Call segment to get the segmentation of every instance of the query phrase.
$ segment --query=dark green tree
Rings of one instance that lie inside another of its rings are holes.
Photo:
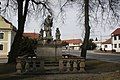
[[[20,43],[20,47],[19,54],[20,52],[19,56],[25,56],[23,55],[30,56],[35,56],[35,52],[34,51],[36,48],[37,44],[37,40],[36,39],[32,39],[27,37],[22,37],[22,42]]]

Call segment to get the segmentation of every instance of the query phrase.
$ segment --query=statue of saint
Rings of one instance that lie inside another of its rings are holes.
[[[42,28],[40,31],[40,37],[39,35],[40,39],[43,39],[44,30]]]
[[[61,36],[59,28],[56,28],[56,40],[60,40],[60,36]]]
[[[49,14],[45,20],[44,25],[44,30],[46,33],[46,37],[51,37],[52,36],[51,29],[53,23],[53,19]]]

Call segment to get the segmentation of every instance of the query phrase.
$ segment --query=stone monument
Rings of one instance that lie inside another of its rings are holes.
[[[51,30],[53,22],[53,18],[49,15],[48,15],[44,22],[44,30],[46,35],[44,39],[45,39],[47,43],[51,42],[53,40],[52,35],[52,28]]]
[[[52,16],[48,15],[45,19],[44,24],[43,30],[42,28],[40,32],[37,48],[36,51],[36,55],[39,57],[50,57],[54,58],[52,57],[62,56],[62,42],[60,38],[61,35],[60,32],[59,28],[56,29],[56,34],[55,32],[56,38],[57,39],[53,39],[52,33],[52,29],[51,29],[53,24],[53,20]]]
[[[59,28],[56,28],[56,40],[61,40],[60,37],[61,36]]]

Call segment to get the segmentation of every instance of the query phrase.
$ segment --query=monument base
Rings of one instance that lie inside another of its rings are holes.
[[[36,54],[38,57],[45,58],[50,58],[59,59],[57,58],[61,56],[62,59],[62,47],[57,47],[43,46],[38,46],[36,50]]]

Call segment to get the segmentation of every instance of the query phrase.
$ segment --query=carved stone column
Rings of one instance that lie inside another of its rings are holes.
[[[33,62],[33,71],[36,71],[36,62],[35,57],[32,62]]]
[[[29,62],[30,61],[26,60],[25,68],[25,72],[28,72],[30,68]]]
[[[63,60],[59,60],[59,70],[60,72],[64,71],[64,65]]]
[[[82,58],[80,61],[80,72],[86,72],[85,69],[85,59]]]
[[[71,61],[67,60],[67,65],[66,63],[67,71],[68,73],[70,70],[71,64],[70,66],[70,62]]]
[[[77,72],[77,62],[75,60],[73,63],[73,72]]]
[[[17,59],[16,63],[17,61],[16,68],[17,71],[15,71],[19,74],[23,73],[22,72],[22,68],[21,59],[19,58],[17,58]]]

